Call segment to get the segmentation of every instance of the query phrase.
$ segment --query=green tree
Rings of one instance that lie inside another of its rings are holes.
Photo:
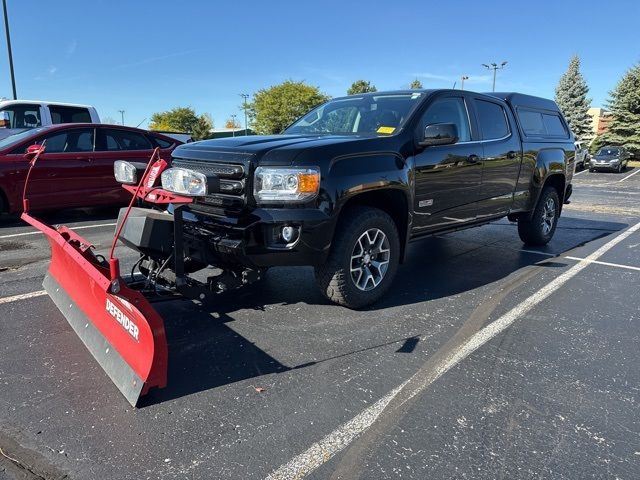
[[[308,85],[303,82],[297,82],[290,79],[282,83],[259,91],[254,94],[252,101],[248,106],[248,112],[251,118],[253,130],[260,134],[272,134],[279,133],[295,120],[313,108],[327,101],[330,97],[320,92],[318,87]]]
[[[376,92],[377,88],[368,81],[364,80],[358,80],[353,82],[347,91],[347,95],[352,95],[372,92]]]
[[[589,90],[585,80],[580,71],[580,60],[577,55],[571,58],[567,71],[561,77],[555,91],[555,100],[561,110],[576,138],[581,141],[588,141],[592,139],[593,135],[591,127],[591,119],[587,112],[590,107],[591,99],[587,98]]]
[[[411,82],[410,85],[410,89],[422,89],[423,87],[423,85],[421,81],[417,78]]]
[[[203,140],[211,137],[211,130],[214,126],[213,120],[209,114],[205,113],[200,115],[197,122],[192,128],[191,133],[194,140]]]
[[[199,121],[199,118],[196,114],[194,109],[190,107],[177,107],[171,110],[163,112],[159,112],[152,114],[149,126],[150,130],[159,130],[170,131],[187,132],[191,133],[196,125]]]
[[[611,111],[612,119],[608,129],[601,137],[602,143],[624,146],[637,158],[640,153],[640,63],[627,70],[611,93],[606,107]]]

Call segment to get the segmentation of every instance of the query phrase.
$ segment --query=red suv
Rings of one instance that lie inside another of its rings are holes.
[[[30,159],[25,154],[29,145],[40,144],[46,139],[45,151],[39,158],[30,178],[28,193],[31,209],[36,210],[126,204],[131,197],[114,178],[113,165],[116,160],[144,162],[148,160],[154,148],[159,147],[163,158],[170,158],[170,153],[180,142],[170,137],[134,128],[112,125],[82,123],[54,125],[31,129],[0,140],[0,212],[11,213],[22,211],[22,193]]]

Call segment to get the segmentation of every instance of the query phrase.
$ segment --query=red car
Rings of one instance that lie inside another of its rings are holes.
[[[46,139],[45,152],[41,154],[31,174],[28,193],[31,209],[36,210],[126,204],[132,197],[114,178],[113,164],[117,160],[147,162],[154,148],[159,147],[163,158],[169,159],[171,151],[182,142],[167,136],[129,127],[113,125],[83,123],[79,124],[63,124],[34,128],[0,140],[0,212],[7,213],[21,212],[22,208],[22,193],[30,159],[25,154],[29,145],[40,144]]]

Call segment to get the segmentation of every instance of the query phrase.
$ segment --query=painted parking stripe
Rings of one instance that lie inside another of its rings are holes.
[[[46,295],[46,290],[41,290],[39,291],[32,292],[1,298],[0,299],[0,305],[3,304],[11,303],[16,301],[28,299],[41,296]]]
[[[589,259],[570,256],[565,256],[564,258],[572,260],[583,261],[591,263],[605,266],[609,266],[619,268],[632,270],[636,271],[640,271],[640,267],[626,265],[607,262],[594,260],[589,260]]]
[[[104,223],[106,224],[87,225],[75,227],[71,228],[71,230],[80,230],[96,228],[108,227],[117,225],[115,223]],[[39,231],[33,231],[14,234],[11,234],[0,236],[0,239],[14,238],[17,237],[35,235],[41,234],[43,232]]]
[[[619,183],[631,177],[640,172],[640,168],[636,168],[634,172],[618,181],[618,183]]]
[[[414,376],[388,393],[375,403],[294,458],[270,473],[266,478],[267,480],[302,479],[346,448],[362,433],[370,427],[384,411],[398,394],[408,387],[406,394],[407,401],[420,393],[439,378],[490,340],[502,332],[529,311],[559,289],[563,285],[589,265],[640,228],[640,222],[620,234],[561,274],[511,310],[477,332],[435,366],[433,373],[424,381],[415,385]]]

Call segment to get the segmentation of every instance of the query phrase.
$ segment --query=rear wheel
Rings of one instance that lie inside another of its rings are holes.
[[[338,225],[330,254],[326,262],[315,269],[316,281],[322,293],[331,301],[349,308],[360,308],[373,303],[381,298],[388,290],[396,274],[400,255],[400,242],[396,225],[388,214],[379,209],[367,207],[355,207],[346,212]]]
[[[540,246],[547,244],[553,236],[556,228],[560,212],[560,203],[558,194],[555,188],[547,186],[543,189],[535,209],[531,218],[521,217],[518,221],[518,232],[521,239],[525,244]]]

